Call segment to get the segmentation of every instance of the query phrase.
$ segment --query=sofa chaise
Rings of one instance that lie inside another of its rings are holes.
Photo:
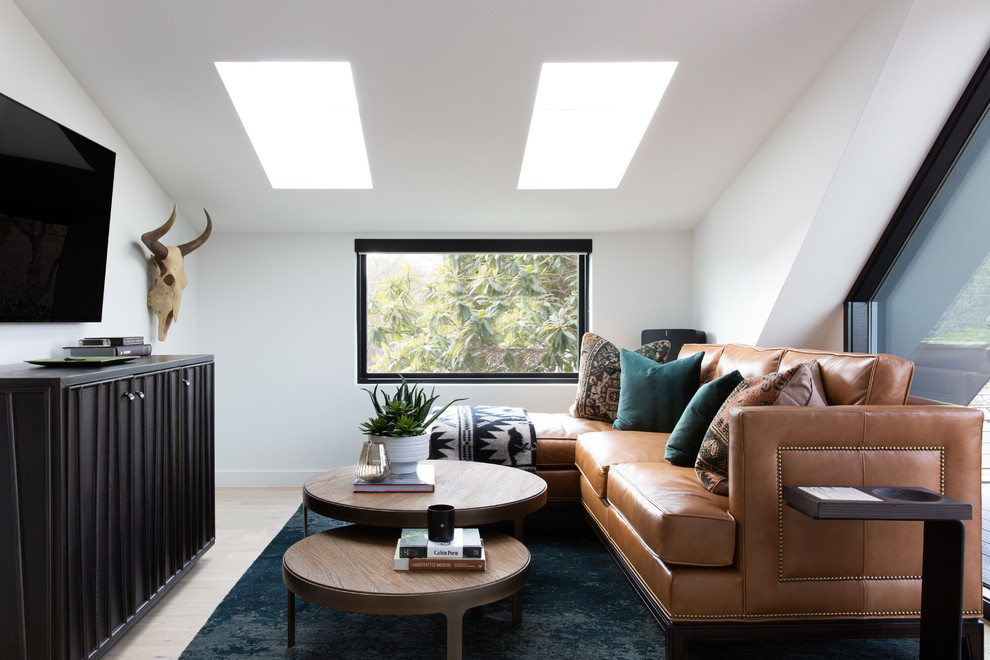
[[[812,520],[783,503],[783,485],[878,486],[920,486],[973,504],[974,517],[965,523],[964,638],[968,658],[982,659],[981,502],[980,464],[983,415],[979,410],[909,397],[914,364],[894,356],[713,344],[686,344],[676,357],[683,359],[702,353],[699,381],[706,382],[738,370],[745,379],[817,361],[827,406],[738,406],[728,411],[728,495],[714,494],[693,467],[674,466],[664,458],[669,432],[615,430],[608,421],[582,419],[567,413],[530,413],[537,437],[536,471],[548,481],[550,499],[579,499],[592,524],[664,629],[669,660],[681,658],[689,639],[804,636],[876,637],[918,635],[923,522]]]

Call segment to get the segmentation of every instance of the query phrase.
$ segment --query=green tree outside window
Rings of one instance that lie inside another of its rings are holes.
[[[578,293],[578,255],[556,254],[384,254],[368,265],[369,278],[367,308],[368,373],[532,373],[577,372],[579,345],[577,317]]]

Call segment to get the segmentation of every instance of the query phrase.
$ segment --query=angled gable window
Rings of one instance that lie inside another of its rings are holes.
[[[990,422],[990,326],[990,183],[990,54],[989,50],[915,177],[846,301],[846,350],[894,354],[916,362],[911,395],[978,408],[984,412],[982,462],[983,520],[990,518]],[[990,614],[990,527],[983,525],[983,616]]]
[[[362,383],[393,382],[402,376],[415,381],[454,382],[576,382],[580,339],[588,325],[588,274],[591,240],[387,240],[359,239],[355,241],[358,289],[358,381]]]
[[[990,57],[988,53],[910,186],[846,301],[846,345],[849,350],[894,354],[914,361],[917,366],[911,394],[968,406],[990,377],[990,221],[990,119],[986,118],[990,102]]]

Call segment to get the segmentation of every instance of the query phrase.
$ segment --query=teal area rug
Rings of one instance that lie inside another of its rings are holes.
[[[600,541],[590,529],[578,505],[551,504],[527,519],[526,542],[532,554],[531,576],[523,592],[523,624],[515,628],[511,624],[511,598],[484,607],[480,614],[467,613],[463,628],[463,654],[465,658],[547,659],[664,659],[664,641],[661,630]],[[436,613],[419,616],[377,616],[338,611],[296,600],[296,646],[286,648],[286,589],[281,578],[281,557],[287,548],[302,537],[302,515],[298,510],[225,598],[180,657],[184,660],[255,658],[425,659],[445,657],[445,619]],[[691,642],[686,654],[690,660],[836,659],[880,660],[918,657],[917,639],[887,640]],[[310,533],[346,524],[311,514]]]

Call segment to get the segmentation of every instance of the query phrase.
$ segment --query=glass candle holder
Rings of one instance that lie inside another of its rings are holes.
[[[368,482],[374,482],[383,479],[390,471],[389,463],[384,443],[368,440],[363,443],[360,456],[356,468],[356,476]]]

